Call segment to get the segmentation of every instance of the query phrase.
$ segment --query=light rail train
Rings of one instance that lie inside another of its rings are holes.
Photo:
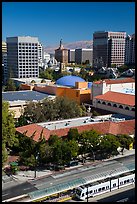
[[[78,199],[83,200],[87,199],[87,198],[96,196],[114,190],[124,187],[128,185],[134,184],[135,182],[135,173],[133,170],[132,172],[124,173],[118,176],[108,177],[105,179],[100,180],[95,182],[78,187],[75,190],[75,195]]]

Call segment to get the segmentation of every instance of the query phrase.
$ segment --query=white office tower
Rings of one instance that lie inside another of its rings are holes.
[[[44,54],[44,50],[43,46],[39,41],[38,48],[38,65],[39,67],[43,67],[44,63],[43,65]]]
[[[39,77],[38,57],[39,42],[37,37],[23,36],[24,37],[17,36],[19,37],[7,37],[6,41],[7,43],[7,61],[8,77],[17,78],[22,78]]]
[[[50,54],[48,54],[48,53],[44,51],[43,56],[44,63],[48,63],[50,60]]]

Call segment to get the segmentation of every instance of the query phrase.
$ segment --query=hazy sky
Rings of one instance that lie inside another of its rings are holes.
[[[129,34],[133,34],[135,31],[135,2],[2,2],[2,38],[5,42],[6,37],[17,36],[37,36],[42,43],[46,46],[59,44],[60,39],[62,38],[64,43],[66,43],[84,40],[92,40],[94,31],[125,31]]]

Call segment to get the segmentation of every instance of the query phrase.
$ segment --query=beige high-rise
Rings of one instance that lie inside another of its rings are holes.
[[[59,48],[55,50],[55,58],[58,62],[63,63],[66,65],[67,63],[68,65],[68,49],[65,49],[62,44],[62,40],[61,39]]]

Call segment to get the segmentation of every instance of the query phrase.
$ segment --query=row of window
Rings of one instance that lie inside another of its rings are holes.
[[[128,110],[130,110],[130,109],[127,105],[125,108],[121,105],[115,104],[111,104],[110,102],[106,103],[108,102],[98,100],[97,103],[99,103],[105,105],[111,106],[123,109]],[[132,111],[135,111],[135,108],[131,108],[131,112]]]
[[[19,55],[38,55],[38,53],[19,53]]]
[[[94,190],[94,193],[100,192],[105,190],[106,188],[106,190],[110,188],[109,186],[104,186],[106,187],[99,188]],[[132,179],[127,179],[123,181],[120,182],[120,186],[121,185],[128,183],[134,182],[134,181],[133,177]],[[92,194],[93,192],[93,190],[89,191],[85,193],[87,195],[88,194]],[[112,187],[115,188],[113,187],[117,187],[116,183],[114,183]],[[84,196],[84,192],[82,195],[82,198]]]
[[[38,77],[38,75],[34,75],[30,74],[32,75],[20,75],[19,78],[27,78],[34,77]]]
[[[27,45],[31,46],[35,46],[33,45],[37,46],[39,44],[35,43],[19,43],[19,47],[21,45],[29,46]]]

